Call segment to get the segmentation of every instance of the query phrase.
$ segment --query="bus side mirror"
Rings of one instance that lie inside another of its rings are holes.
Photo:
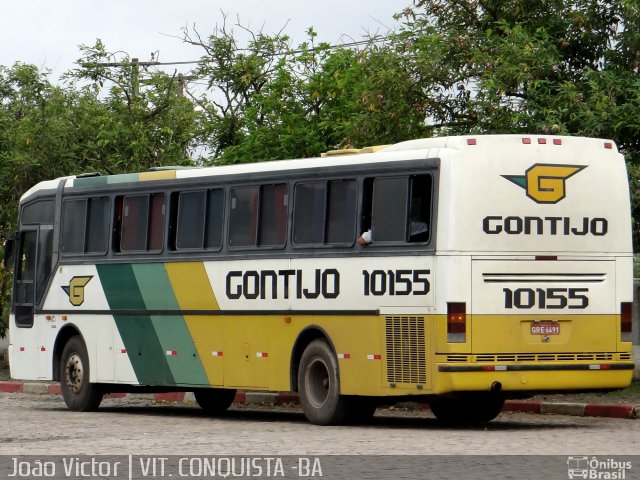
[[[6,241],[4,245],[3,262],[3,266],[8,269],[13,267],[15,239],[11,238]]]

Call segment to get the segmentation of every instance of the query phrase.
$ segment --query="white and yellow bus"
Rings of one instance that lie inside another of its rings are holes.
[[[521,398],[540,392],[616,389],[629,385],[634,367],[631,351],[632,256],[630,208],[625,162],[612,141],[570,137],[499,135],[418,139],[384,147],[344,152],[317,158],[207,168],[171,169],[116,176],[88,174],[41,182],[22,196],[14,259],[15,281],[10,327],[10,373],[17,379],[60,380],[66,405],[73,410],[95,410],[106,391],[193,391],[198,404],[216,414],[226,410],[238,390],[299,392],[305,416],[315,424],[332,424],[370,417],[378,404],[409,398],[427,401],[438,418],[447,421],[489,421],[498,414],[506,398]]]

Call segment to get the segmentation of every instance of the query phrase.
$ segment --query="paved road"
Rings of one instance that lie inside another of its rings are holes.
[[[20,394],[2,394],[0,398],[0,411],[2,416],[0,434],[0,453],[7,455],[102,455],[106,454],[121,455],[323,455],[327,454],[414,455],[637,455],[640,450],[640,421],[617,419],[505,413],[489,424],[476,427],[448,428],[438,425],[429,412],[378,412],[371,423],[365,426],[319,427],[308,424],[298,408],[263,408],[252,406],[234,406],[224,418],[208,418],[197,406],[173,405],[153,405],[150,401],[139,399],[106,399],[97,413],[68,412],[60,396]]]

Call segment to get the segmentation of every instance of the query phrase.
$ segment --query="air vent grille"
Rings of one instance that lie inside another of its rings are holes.
[[[427,379],[425,351],[426,347],[425,326],[425,317],[411,316],[390,316],[385,318],[386,340],[387,382],[392,383],[425,384]]]
[[[605,352],[599,353],[576,353],[536,354],[491,354],[469,355],[446,355],[447,362],[457,363],[464,362],[539,362],[555,362],[578,361],[608,361],[615,360],[616,354]],[[624,353],[618,354],[619,360],[631,360],[631,354]]]

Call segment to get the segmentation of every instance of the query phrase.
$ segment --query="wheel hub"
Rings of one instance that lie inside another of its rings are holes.
[[[68,358],[65,367],[65,384],[72,393],[77,394],[82,387],[84,378],[84,371],[81,358],[77,353],[72,353]]]
[[[307,397],[314,407],[318,408],[323,406],[326,402],[329,396],[329,392],[331,384],[329,370],[323,359],[319,358],[316,358],[312,360],[307,368],[306,383],[306,387]]]

